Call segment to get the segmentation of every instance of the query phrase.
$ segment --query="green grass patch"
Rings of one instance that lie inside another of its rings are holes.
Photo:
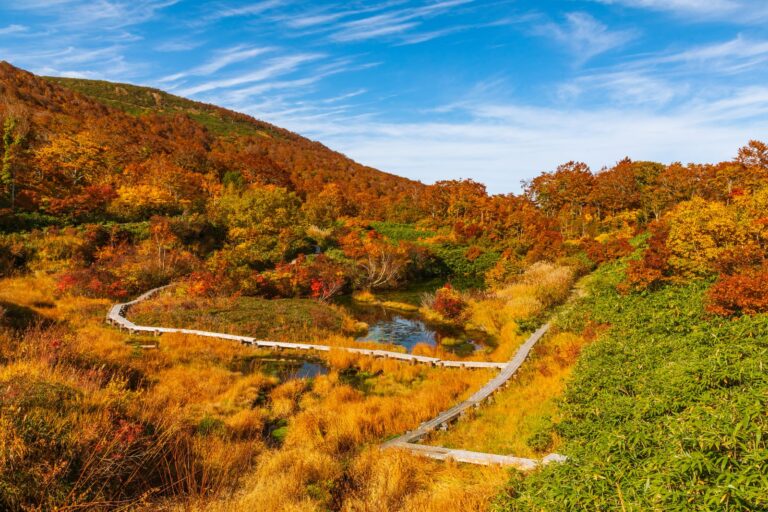
[[[234,299],[205,299],[191,300],[165,296],[160,299],[148,301],[133,308],[129,314],[132,321],[142,325],[168,326],[190,328],[252,336],[263,339],[271,339],[283,341],[305,341],[309,339],[316,339],[341,332],[342,322],[342,313],[332,306],[309,299],[276,299],[272,300],[253,297],[241,297]]]
[[[413,224],[395,223],[378,221],[380,222],[372,222],[371,225],[375,230],[393,241],[416,241],[432,237],[436,235],[436,231],[418,227]]]
[[[118,109],[135,116],[151,113],[166,114],[185,114],[207,128],[211,133],[224,136],[237,135],[254,135],[259,134],[267,136],[282,137],[282,135],[267,124],[245,118],[223,109],[170,94],[157,89],[127,84],[115,83],[97,80],[91,80],[57,77],[44,77],[49,80],[67,88],[85,95],[107,106]]]
[[[703,296],[709,282],[701,281],[642,294],[620,295],[614,289],[623,276],[623,265],[617,264],[598,268],[589,286],[589,292],[560,324],[575,331],[589,322],[611,325],[609,329],[583,352],[560,406],[561,419],[554,427],[565,443],[561,451],[571,458],[565,465],[551,465],[525,478],[514,478],[508,494],[497,502],[497,510],[669,510],[768,510],[768,447],[765,434],[768,429],[768,317],[764,315],[729,320],[710,317],[703,312]]]

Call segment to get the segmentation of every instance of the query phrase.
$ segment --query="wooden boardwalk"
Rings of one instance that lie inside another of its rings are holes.
[[[501,372],[466,400],[443,412],[437,416],[423,423],[417,428],[382,444],[383,449],[398,448],[407,450],[415,454],[439,460],[452,460],[477,464],[490,465],[504,465],[513,466],[523,470],[529,470],[552,461],[563,461],[562,455],[551,454],[540,461],[526,458],[445,448],[443,447],[418,444],[421,439],[437,429],[447,429],[450,424],[456,421],[470,409],[478,407],[495,393],[505,386],[527,358],[531,350],[549,329],[549,324],[544,324],[528,338],[509,362],[504,365]]]
[[[447,429],[450,424],[456,421],[471,408],[478,407],[506,384],[524,362],[535,345],[549,329],[549,324],[544,324],[523,343],[511,360],[505,363],[474,361],[455,361],[384,350],[331,346],[315,344],[272,341],[237,335],[189,329],[137,325],[127,319],[126,315],[131,306],[150,298],[169,286],[163,286],[146,292],[132,301],[113,305],[106,316],[107,322],[133,333],[148,333],[156,335],[163,333],[180,333],[233,341],[252,346],[277,349],[310,350],[324,352],[339,350],[374,357],[378,357],[451,368],[480,368],[501,369],[499,373],[466,400],[422,424],[417,428],[382,444],[381,449],[399,448],[408,450],[412,453],[438,460],[451,460],[475,464],[512,466],[522,470],[529,470],[553,461],[562,462],[566,457],[556,454],[551,454],[539,460],[511,456],[477,452],[419,444],[420,440],[436,429]]]
[[[486,369],[504,369],[508,363],[501,362],[444,360],[438,358],[385,350],[303,343],[286,342],[267,340],[260,340],[252,337],[198,330],[191,329],[137,325],[126,318],[127,313],[131,306],[150,298],[168,286],[153,289],[141,295],[132,301],[113,305],[108,312],[106,319],[108,323],[115,325],[132,333],[144,333],[158,335],[164,333],[180,333],[239,342],[245,345],[267,348],[280,349],[307,350],[326,352],[333,350],[338,350],[380,358],[387,358],[414,363],[418,363],[451,368]]]

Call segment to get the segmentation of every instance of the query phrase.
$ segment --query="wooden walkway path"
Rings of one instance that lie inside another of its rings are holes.
[[[168,287],[164,286],[150,290],[132,301],[113,305],[108,312],[106,319],[108,323],[115,325],[132,333],[144,333],[158,335],[164,333],[179,333],[235,341],[248,345],[265,348],[307,350],[326,352],[333,350],[338,350],[380,358],[387,358],[414,363],[428,364],[434,366],[457,368],[482,369],[504,369],[508,363],[499,362],[444,360],[438,358],[385,350],[323,345],[319,344],[286,342],[266,340],[260,340],[252,337],[189,329],[137,325],[126,318],[127,313],[131,306],[148,299]]]
[[[510,361],[506,363],[499,374],[488,382],[466,400],[443,412],[434,418],[423,423],[419,427],[400,436],[386,442],[382,445],[382,449],[393,448],[405,449],[415,454],[439,460],[445,460],[449,459],[461,462],[489,465],[495,464],[513,466],[523,470],[529,470],[550,462],[564,460],[563,456],[556,454],[551,454],[539,460],[502,455],[469,451],[419,444],[420,440],[436,429],[447,429],[449,425],[461,418],[469,409],[478,407],[507,384],[526,359],[534,346],[546,333],[549,328],[549,324],[544,324],[528,338]]]
[[[539,460],[418,444],[420,440],[436,429],[447,429],[450,424],[456,421],[471,408],[478,407],[508,383],[510,379],[524,362],[535,345],[549,329],[549,324],[544,324],[525,341],[511,360],[505,363],[474,361],[455,361],[384,350],[331,346],[315,344],[261,340],[251,337],[189,329],[137,325],[125,317],[131,306],[148,299],[169,286],[164,286],[147,291],[132,301],[113,305],[106,316],[107,322],[133,333],[148,333],[156,335],[163,333],[180,333],[233,341],[252,346],[279,349],[312,350],[323,352],[338,350],[375,357],[387,358],[436,366],[459,368],[489,368],[501,370],[497,375],[466,400],[443,412],[434,418],[423,423],[418,428],[381,444],[382,449],[396,448],[408,450],[412,453],[438,460],[451,460],[476,464],[513,466],[523,470],[530,470],[547,463],[564,461],[565,457],[558,454],[551,454]]]

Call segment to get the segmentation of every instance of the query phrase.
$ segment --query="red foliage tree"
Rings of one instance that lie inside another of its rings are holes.
[[[628,269],[626,282],[622,286],[622,290],[634,289],[641,290],[671,279],[669,262],[670,252],[666,244],[669,233],[669,226],[657,220],[648,227],[651,234],[648,245],[640,260],[631,261]]]
[[[608,261],[612,261],[632,253],[633,247],[626,238],[611,237],[606,242],[600,242],[590,238],[582,240],[582,246],[590,260],[598,265]]]
[[[707,310],[712,313],[724,316],[732,316],[742,314],[756,314],[768,312],[768,266],[763,265],[762,269],[734,275],[721,275],[718,280],[707,292]]]
[[[460,318],[466,309],[467,305],[462,298],[460,293],[453,288],[450,284],[446,284],[441,288],[436,291],[433,306],[434,310],[447,319],[456,320]]]

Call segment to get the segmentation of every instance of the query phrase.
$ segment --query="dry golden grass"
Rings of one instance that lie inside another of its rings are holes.
[[[375,448],[370,448],[355,459],[351,467],[352,479],[341,509],[347,512],[383,512],[387,511],[422,512],[457,510],[470,512],[487,510],[491,498],[496,495],[508,476],[504,469],[459,465],[449,462],[436,462],[400,451],[381,452]]]
[[[87,394],[88,413],[78,417],[76,404],[69,420],[83,444],[99,442],[110,430],[109,418],[115,406],[137,422],[152,425],[155,439],[144,455],[148,471],[165,483],[154,489],[165,497],[162,506],[182,510],[296,510],[392,511],[485,510],[507,475],[499,468],[481,468],[434,462],[396,451],[379,452],[379,442],[413,428],[471,394],[494,375],[493,371],[434,368],[333,350],[325,356],[330,372],[312,379],[280,381],[257,370],[243,375],[235,362],[246,357],[270,353],[229,342],[179,334],[137,339],[102,324],[108,301],[70,297],[55,298],[55,279],[41,273],[2,281],[0,299],[23,306],[62,323],[44,339],[64,342],[66,360],[39,343],[27,343],[22,354],[10,344],[0,352],[8,363],[0,365],[0,383],[25,375],[45,382],[73,387]],[[482,410],[483,420],[462,422],[440,440],[470,449],[525,455],[525,440],[536,425],[532,418],[552,413],[552,398],[558,394],[569,369],[557,363],[576,341],[554,336],[510,389],[499,395],[496,404]],[[471,323],[492,335],[498,343],[490,358],[502,361],[510,358],[524,338],[517,326],[564,298],[573,278],[569,270],[541,264],[504,289],[469,302]],[[0,442],[14,458],[23,457],[30,449],[9,425],[9,418],[0,415]],[[327,345],[383,348],[379,343],[362,344],[346,336],[331,335],[321,341]],[[447,359],[456,357],[441,347],[418,346],[413,352]],[[159,299],[170,308],[185,300],[169,295]],[[135,345],[159,342],[158,349],[140,349]],[[487,359],[489,354],[476,354],[472,359]],[[402,347],[391,345],[387,349],[402,351]]]
[[[541,428],[546,426],[545,420],[557,416],[556,399],[561,396],[576,359],[587,340],[571,333],[559,333],[544,338],[535,349],[530,359],[519,371],[508,387],[493,396],[493,402],[484,406],[448,431],[435,433],[430,438],[429,443],[453,448],[526,457],[537,457],[557,449],[557,439],[552,439],[552,444],[540,452],[530,446],[528,441]]]
[[[311,380],[291,380],[284,383],[260,373],[243,374],[235,370],[234,359],[265,352],[232,343],[179,334],[167,334],[157,338],[142,338],[141,344],[159,343],[159,349],[138,349],[132,337],[102,324],[108,301],[64,297],[52,300],[54,281],[43,275],[4,281],[0,298],[47,313],[63,324],[48,336],[65,341],[67,357],[76,364],[62,364],[52,352],[39,344],[26,346],[23,357],[7,352],[16,362],[0,366],[0,380],[16,379],[22,374],[53,384],[67,383],[89,393],[88,407],[94,412],[72,422],[82,443],[95,443],[108,430],[109,408],[118,402],[136,418],[153,425],[159,436],[152,453],[147,452],[147,465],[162,462],[161,473],[167,475],[170,483],[157,489],[182,508],[276,510],[314,510],[333,504],[354,510],[354,499],[346,506],[344,484],[356,478],[350,467],[381,472],[368,466],[376,459],[368,455],[368,462],[356,462],[362,448],[413,427],[470,394],[493,375],[490,371],[452,370],[371,358],[335,350],[328,354],[329,374]],[[463,470],[446,474],[443,466],[414,458],[410,467],[424,471],[424,487],[401,489],[415,508],[430,500],[429,473],[438,470],[443,480],[433,496],[449,496],[451,492],[459,493]],[[0,416],[0,438],[11,454],[23,454],[28,448]],[[342,382],[339,372],[346,369],[366,376],[360,390]],[[287,422],[285,435],[279,443],[268,434],[281,421]],[[127,391],[118,384],[127,375],[135,380],[136,391]],[[361,346],[341,335],[328,340],[330,344]],[[249,489],[249,493],[231,495],[237,488]],[[358,500],[365,499],[361,489],[354,488]]]

